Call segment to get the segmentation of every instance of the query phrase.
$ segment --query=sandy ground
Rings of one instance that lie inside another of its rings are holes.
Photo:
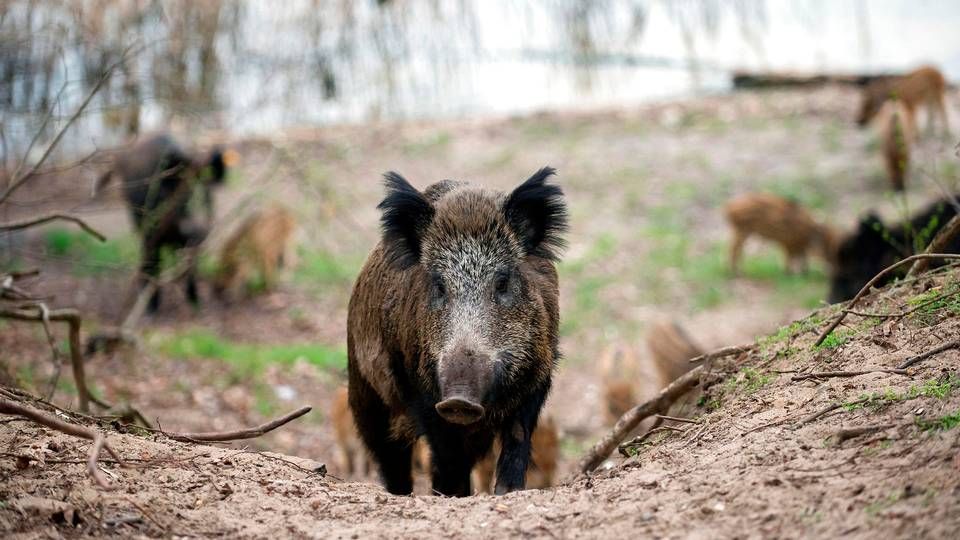
[[[131,465],[122,469],[109,461],[103,466],[117,489],[105,493],[92,487],[85,475],[84,444],[12,418],[0,423],[0,447],[6,449],[0,469],[0,527],[14,537],[98,536],[102,535],[359,538],[531,537],[604,538],[635,534],[658,537],[759,537],[948,538],[960,527],[960,431],[940,423],[946,415],[960,423],[960,352],[951,350],[914,365],[907,374],[871,373],[856,377],[792,380],[800,374],[827,371],[862,371],[891,367],[960,333],[960,309],[954,304],[905,318],[863,321],[853,317],[844,343],[817,351],[811,348],[823,319],[836,311],[816,314],[791,330],[761,341],[754,351],[716,369],[719,381],[705,388],[706,401],[716,403],[696,412],[695,424],[677,424],[677,432],[653,436],[627,459],[618,458],[596,474],[577,477],[552,489],[520,492],[501,497],[482,495],[460,500],[426,495],[399,497],[389,495],[373,484],[345,482],[316,472],[320,464],[293,457],[169,442],[161,436],[110,435],[110,441]],[[944,293],[960,286],[960,273],[952,271],[873,300],[868,309],[896,314],[923,290]],[[805,424],[804,418],[832,403],[849,404]],[[876,429],[845,440],[845,430],[868,426]]]
[[[507,190],[545,163],[557,167],[572,210],[570,245],[560,269],[564,355],[548,407],[561,428],[561,473],[572,474],[576,457],[605,430],[598,357],[615,342],[635,348],[643,360],[643,331],[652,320],[678,319],[704,348],[748,342],[808,313],[826,293],[826,278],[818,261],[810,275],[783,278],[776,249],[755,241],[747,247],[755,268],[736,280],[723,271],[727,232],[719,208],[728,196],[750,190],[771,190],[799,198],[820,218],[847,229],[866,208],[878,208],[889,219],[901,214],[904,201],[888,194],[872,133],[852,127],[857,95],[845,88],[829,88],[813,92],[750,93],[581,115],[546,113],[520,118],[291,131],[268,140],[238,142],[244,161],[217,203],[225,230],[249,207],[275,198],[291,206],[302,220],[301,248],[343,263],[339,275],[286,279],[278,291],[230,306],[209,302],[193,313],[172,288],[160,314],[144,322],[143,348],[90,358],[87,369],[96,390],[112,402],[130,402],[168,430],[208,430],[250,425],[306,403],[316,411],[268,437],[225,448],[201,448],[114,434],[119,449],[144,460],[144,467],[117,470],[121,491],[99,494],[83,476],[83,465],[49,463],[18,470],[13,459],[2,462],[1,526],[31,535],[68,533],[41,501],[32,510],[14,502],[29,496],[70,503],[85,534],[209,535],[395,536],[470,535],[601,536],[636,531],[658,536],[872,536],[943,535],[957,522],[956,431],[927,434],[903,417],[922,407],[928,417],[956,410],[956,397],[916,399],[882,408],[838,414],[795,431],[784,426],[834,399],[854,399],[862,392],[923,385],[957,362],[955,351],[931,359],[909,378],[884,374],[802,383],[775,371],[860,369],[895,362],[887,357],[922,350],[935,338],[958,333],[952,316],[932,328],[902,321],[902,330],[881,337],[892,349],[861,339],[834,352],[772,357],[770,351],[743,359],[772,379],[755,392],[733,392],[718,410],[698,409],[704,429],[662,441],[607,471],[550,490],[460,502],[432,497],[392,498],[371,483],[348,483],[306,472],[250,452],[267,450],[322,463],[336,476],[333,435],[326,416],[333,390],[344,381],[340,369],[297,361],[249,373],[221,360],[165,356],[158,342],[200,328],[235,342],[265,344],[314,343],[343,348],[351,276],[376,238],[381,172],[398,169],[418,187],[449,176]],[[40,264],[44,274],[27,285],[54,295],[53,305],[77,305],[87,314],[89,332],[118,319],[132,280],[129,266],[74,270],[84,260],[50,257],[41,232],[13,240],[23,265]],[[128,220],[115,192],[91,202],[86,188],[102,169],[92,167],[43,182],[6,210],[11,218],[53,206],[75,210],[114,238],[129,236]],[[19,324],[0,325],[0,345],[9,373],[30,390],[43,393],[50,370],[40,330]],[[957,186],[956,161],[949,142],[927,137],[917,150],[907,203],[912,209],[939,192],[937,181]],[[82,458],[85,446],[17,421],[0,423],[0,443],[7,455],[28,452]],[[888,422],[899,426],[834,448],[823,440],[842,426]],[[70,387],[62,385],[53,402],[72,406]],[[794,346],[806,350],[812,337],[807,331]]]

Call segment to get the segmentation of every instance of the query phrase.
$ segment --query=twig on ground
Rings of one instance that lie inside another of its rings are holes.
[[[869,434],[879,431],[889,429],[896,426],[895,424],[880,424],[876,425],[864,426],[853,428],[847,428],[839,430],[828,438],[834,445],[838,445],[847,440]]]
[[[684,423],[698,424],[702,423],[698,420],[658,414],[654,416],[659,419],[672,421]]]
[[[125,499],[132,505],[145,517],[153,523],[162,530],[165,536],[167,533],[167,527],[164,525],[148,511],[148,510],[138,503],[132,498],[129,497]]]
[[[284,425],[293,420],[311,411],[313,407],[305,406],[279,418],[256,427],[232,431],[183,433],[163,431],[160,431],[170,438],[183,442],[223,442],[253,438],[261,436],[266,433]]]
[[[884,269],[869,281],[837,316],[834,320],[819,336],[813,346],[819,346],[836,327],[842,322],[846,315],[846,310],[852,309],[862,297],[866,295],[875,284],[888,274],[899,267],[908,263],[923,259],[933,259],[935,258],[960,260],[960,254],[924,253],[911,256],[891,265]]]
[[[930,299],[916,305],[908,310],[904,310],[898,313],[886,314],[882,313],[862,312],[848,309],[844,311],[850,314],[857,315],[862,317],[883,318],[893,318],[897,319],[905,317],[934,303],[943,301],[943,300],[960,294],[960,289],[941,295],[937,295]]]
[[[91,440],[93,444],[88,455],[87,466],[89,474],[102,489],[113,489],[112,485],[104,478],[99,468],[99,459],[101,451],[105,450],[122,466],[123,462],[108,444],[102,434],[89,428],[64,422],[46,413],[34,408],[14,402],[4,398],[0,398],[0,413],[22,416],[42,425],[69,435]]]
[[[861,399],[847,403],[840,402],[832,404],[817,411],[803,418],[795,424],[795,428],[798,428],[804,425],[812,422],[818,419],[828,413],[847,405],[855,405],[863,403],[867,401],[866,397]]]
[[[63,213],[55,212],[40,216],[4,223],[0,223],[0,231],[25,229],[52,221],[59,220],[63,220],[72,222],[78,225],[85,231],[101,241],[106,241],[106,237],[87,223],[82,219],[76,216]]]
[[[659,426],[649,430],[643,434],[638,436],[631,440],[618,445],[618,451],[625,457],[630,457],[630,448],[634,449],[639,446],[648,438],[655,433],[670,432],[685,433],[686,430],[681,429],[671,426]]]
[[[704,362],[738,354],[751,350],[755,346],[752,344],[748,344],[744,345],[740,345],[724,347],[711,352],[705,353],[690,359],[690,363]]]
[[[955,348],[960,347],[960,339],[953,339],[955,340],[948,341],[928,351],[910,358],[905,361],[898,366],[898,369],[904,369],[942,352]]]
[[[873,373],[886,373],[902,375],[908,375],[908,373],[904,368],[892,369],[877,368],[878,369],[855,371],[812,372],[795,375],[791,377],[791,381],[800,381],[808,379],[820,378],[853,377]]]

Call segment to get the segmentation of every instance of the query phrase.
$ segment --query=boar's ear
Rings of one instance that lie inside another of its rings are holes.
[[[556,173],[553,168],[546,167],[541,169],[510,193],[503,205],[503,211],[511,227],[517,235],[527,255],[531,255],[556,260],[559,256],[559,252],[566,244],[561,235],[567,228],[567,212],[561,188],[555,185],[547,184],[547,179]]]
[[[388,261],[402,270],[419,262],[421,250],[421,235],[433,218],[434,208],[420,193],[401,176],[394,172],[389,172],[384,175],[387,194],[378,207],[382,212],[381,223],[385,253]]]

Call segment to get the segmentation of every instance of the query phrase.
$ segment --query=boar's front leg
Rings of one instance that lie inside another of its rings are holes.
[[[508,419],[503,425],[500,433],[501,443],[501,453],[497,464],[495,494],[502,495],[510,492],[524,489],[527,469],[530,461],[531,445],[531,437],[536,425],[539,414],[546,397],[547,389],[532,396],[518,411],[512,419]]]
[[[448,424],[437,415],[432,426],[428,427],[427,436],[431,451],[431,477],[433,490],[441,495],[462,497],[472,495],[471,471],[480,457],[489,451],[493,438],[492,433],[482,430],[472,433],[466,433],[463,427]]]

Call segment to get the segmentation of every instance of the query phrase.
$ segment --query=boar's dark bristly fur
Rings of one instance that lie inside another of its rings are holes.
[[[348,320],[349,402],[361,437],[379,466],[383,483],[392,494],[411,493],[411,450],[415,439],[424,435],[431,450],[433,489],[441,494],[462,496],[471,494],[470,472],[477,460],[487,454],[496,435],[503,445],[496,469],[496,493],[522,489],[529,460],[531,435],[550,388],[552,373],[558,360],[558,289],[555,265],[567,220],[561,189],[546,182],[554,170],[545,167],[509,194],[482,190],[461,182],[443,181],[420,192],[395,172],[386,174],[387,195],[379,206],[382,213],[382,239],[360,272],[350,302]]]
[[[943,199],[934,202],[905,222],[888,227],[872,212],[862,218],[856,230],[841,241],[833,271],[828,299],[832,303],[849,300],[876,275],[885,268],[915,253],[922,252],[936,234],[957,212],[949,200]],[[946,251],[950,253],[960,253],[960,237],[949,243]],[[903,269],[899,274],[890,275],[876,286],[881,286],[894,280],[907,269]],[[944,261],[932,261],[931,267],[941,266]]]

